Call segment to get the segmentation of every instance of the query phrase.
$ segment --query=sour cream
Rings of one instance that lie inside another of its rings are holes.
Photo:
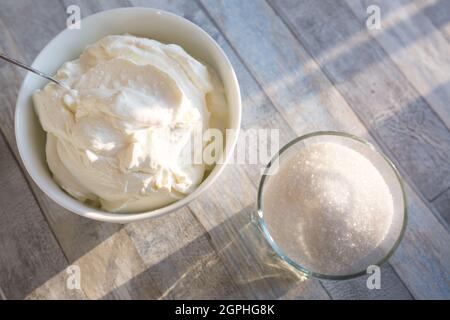
[[[34,93],[33,98],[38,117],[47,135],[46,153],[48,165],[57,183],[70,194],[78,199],[112,212],[134,212],[160,208],[186,196],[198,187],[202,181],[208,168],[205,164],[192,162],[192,142],[194,134],[216,126],[228,112],[222,84],[215,72],[192,57],[178,45],[164,44],[153,40],[126,35],[116,35],[106,37],[87,47],[78,59],[65,63],[58,71],[55,77],[73,89],[68,91],[52,83]],[[198,148],[205,148],[206,142],[196,144]]]

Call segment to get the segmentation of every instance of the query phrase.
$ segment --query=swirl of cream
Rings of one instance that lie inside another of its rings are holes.
[[[33,95],[34,104],[42,126],[47,133],[46,155],[48,164],[56,182],[71,195],[82,201],[87,201],[111,212],[130,212],[156,209],[171,203],[193,191],[201,182],[207,169],[205,165],[192,163],[192,141],[195,133],[208,129],[211,123],[217,123],[216,115],[226,114],[226,105],[222,85],[215,72],[193,58],[177,45],[166,45],[153,40],[126,35],[118,36],[109,36],[87,47],[79,59],[65,63],[57,72],[57,77],[74,89],[68,92],[53,84],[48,84],[44,89],[36,91]]]

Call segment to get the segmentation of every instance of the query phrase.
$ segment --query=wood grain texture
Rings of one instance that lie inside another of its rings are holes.
[[[328,299],[328,296],[317,280],[302,278],[298,273],[294,272],[278,259],[265,241],[261,233],[252,222],[251,218],[255,208],[254,204],[255,190],[243,171],[230,169],[221,176],[218,181],[204,197],[204,201],[195,201],[190,206],[202,223],[207,228],[216,249],[229,269],[236,283],[242,287],[242,291],[252,294],[251,298],[258,299],[268,298],[273,299],[279,299],[292,290],[296,290],[298,299]],[[232,189],[222,187],[230,178],[234,181],[239,176],[239,183],[235,183]],[[217,201],[219,196],[222,201]]]
[[[91,221],[80,217],[61,208],[39,191],[33,183],[33,189],[50,223],[68,258],[79,266],[89,281],[83,281],[82,287],[87,293],[89,298],[99,298],[107,295],[110,298],[124,298],[131,297],[130,292],[140,292],[144,290],[150,291],[141,297],[160,297],[160,291],[150,285],[151,279],[147,279],[149,283],[140,283],[141,291],[136,290],[136,281],[128,284],[124,276],[127,274],[131,277],[144,272],[146,268],[136,251],[133,242],[129,240],[126,231],[120,231],[122,226]],[[6,124],[3,128],[11,145],[15,148],[14,133],[12,126],[12,114],[15,98],[21,79],[22,74],[7,65],[3,74],[2,82],[11,86],[9,91],[1,90],[8,104],[4,105],[8,109],[1,113],[1,123]],[[54,18],[61,23],[56,23],[53,30],[47,26],[38,40],[49,41],[55,32],[60,30],[59,24],[65,22],[65,12],[63,4],[56,3],[56,7],[60,6],[61,10]],[[25,54],[21,55],[19,46],[11,39],[15,38],[19,41],[29,41],[25,38],[21,38],[22,34],[13,33],[9,42],[9,52],[17,57],[22,57],[26,61]],[[19,18],[8,22],[15,24],[25,24],[26,16],[22,16],[23,20]],[[104,244],[121,242],[121,250]],[[13,2],[1,4],[8,9],[8,5],[15,7]],[[94,9],[100,10],[102,2],[97,2]],[[28,59],[32,61],[33,53],[28,52]],[[37,12],[41,17],[45,16],[45,12]],[[107,5],[111,7],[113,3],[108,0]],[[165,227],[170,230],[170,223]],[[126,1],[121,4],[129,5]],[[110,261],[114,258],[118,262]],[[111,281],[107,279],[120,279]],[[85,7],[85,13],[89,11]],[[17,81],[11,82],[11,78]]]
[[[143,222],[122,226],[96,222],[84,219],[61,208],[50,200],[28,179],[34,194],[69,263],[78,265],[82,273],[82,292],[75,292],[77,298],[104,299],[254,298],[303,299],[374,299],[449,298],[450,238],[448,232],[436,219],[414,190],[407,186],[408,206],[411,217],[405,239],[389,264],[382,267],[382,290],[367,290],[365,277],[347,281],[335,282],[304,279],[279,259],[269,247],[252,221],[261,165],[230,165],[210,190],[188,206],[169,215]],[[156,7],[182,15],[205,29],[224,49],[235,68],[241,87],[243,102],[243,128],[280,128],[280,145],[298,135],[315,130],[343,130],[373,140],[371,136],[351,107],[358,97],[351,100],[341,86],[348,88],[356,78],[356,72],[336,85],[326,67],[322,73],[323,59],[328,63],[328,51],[340,56],[346,50],[338,45],[340,40],[354,41],[360,45],[367,40],[354,26],[358,21],[352,11],[353,19],[339,41],[322,41],[318,62],[298,42],[277,14],[263,1],[237,1],[117,0],[108,1],[68,0],[42,0],[30,18],[25,1],[4,0],[0,5],[0,49],[29,62],[54,35],[65,27],[65,6],[79,4],[83,16],[110,8],[133,5]],[[12,123],[15,98],[24,73],[0,62],[0,98],[6,103],[0,104],[0,129],[17,157]],[[17,293],[32,298],[63,298],[75,293],[64,291],[66,272],[55,264],[44,273],[34,291],[17,287]],[[428,121],[423,131],[416,130],[417,118],[411,122],[395,124],[403,136],[414,132],[421,138],[429,139],[430,125]],[[383,139],[392,140],[391,131],[377,128],[374,135],[390,156],[395,155]],[[427,104],[409,85],[401,85],[408,90],[403,101],[414,97],[422,101],[419,107]],[[312,6],[308,9],[323,11],[336,19],[339,12],[332,7]],[[431,156],[446,156],[446,139],[441,149],[432,142]],[[392,115],[397,105],[379,111],[374,122]],[[406,170],[422,165],[423,172],[430,173],[430,161],[421,164],[419,159],[411,165],[407,162]],[[444,177],[428,196],[444,190],[447,181]],[[382,91],[400,78],[391,76],[386,83],[380,81],[379,86]],[[333,30],[324,27],[323,34],[310,33],[316,38],[333,36]],[[442,125],[436,115],[431,122],[438,125],[432,133],[443,134]],[[0,298],[8,298],[8,286],[0,281]],[[426,185],[418,172],[414,183],[421,191]],[[404,28],[401,36],[408,39],[416,29]],[[374,63],[375,76],[385,79],[385,73]],[[401,1],[397,0],[389,8],[393,12],[401,7]],[[447,63],[441,53],[433,51],[433,57]],[[26,214],[40,210],[34,202]],[[389,68],[397,62],[383,56]],[[446,174],[445,167],[435,168],[438,174]],[[431,59],[425,68],[435,70]],[[355,50],[355,60],[363,50]],[[403,117],[411,121],[411,111]],[[32,36],[27,32],[30,28],[36,31]],[[22,261],[34,258],[23,255]],[[444,199],[445,192],[434,201]],[[423,151],[421,143],[415,150]],[[432,164],[442,164],[442,158]],[[0,190],[0,198],[6,194]],[[418,49],[425,50],[425,44]]]
[[[399,69],[430,106],[450,128],[450,109],[447,104],[450,98],[450,44],[426,16],[421,8],[406,0],[350,0],[346,2],[363,25],[367,18],[366,8],[370,5],[376,5],[380,7],[381,13],[388,12],[387,17],[382,14],[381,19],[382,23],[381,30],[374,30],[369,32],[394,62]]]
[[[189,211],[181,210],[163,218],[164,223],[158,222],[160,219],[143,223],[128,225],[126,229],[141,254],[147,269],[129,281],[133,284],[147,277],[153,277],[156,281],[156,285],[161,292],[160,298],[196,298],[205,297],[209,294],[210,298],[239,298],[252,296],[250,292],[243,293],[239,291],[233,281],[225,281],[231,278],[226,268],[210,244],[208,235],[198,235],[204,230],[193,215]],[[155,239],[155,231],[158,230],[157,235],[172,234],[175,238],[165,237],[158,242],[158,246],[153,248],[153,256],[149,257],[142,249]],[[88,14],[103,8],[99,6],[92,8],[91,2],[78,2],[84,12]],[[186,227],[192,234],[186,234],[186,238],[176,238],[182,234],[180,231],[173,234],[174,230],[180,230]],[[192,264],[202,256],[202,264]],[[103,4],[110,5],[109,1]],[[172,253],[168,257],[166,253]]]
[[[371,61],[366,61],[366,52],[375,52],[370,48],[370,43],[378,43],[370,37],[375,31],[369,32],[364,28],[365,24],[361,21],[355,25],[350,22],[351,26],[340,26],[346,30],[335,35],[339,26],[334,26],[326,31],[322,30],[320,36],[325,39],[316,39],[316,51],[310,52],[321,65],[325,67],[324,73],[328,74],[328,68],[334,64],[341,68],[339,76],[344,77],[347,72],[348,80],[352,78],[353,73],[362,73],[364,78],[359,82],[353,79],[354,85],[348,81],[341,85],[344,89],[340,89],[345,97],[350,93],[354,102],[349,100],[350,104],[354,103],[358,115],[369,128],[370,132],[399,166],[406,180],[412,183],[413,188],[423,191],[417,181],[421,174],[411,168],[410,158],[417,162],[418,169],[425,175],[434,169],[435,160],[443,166],[445,173],[450,167],[446,154],[449,147],[440,144],[440,136],[445,141],[450,140],[450,132],[444,125],[440,126],[439,132],[432,133],[435,128],[434,121],[441,121],[431,109],[427,108],[423,109],[414,102],[425,107],[425,97],[419,95],[416,101],[405,106],[398,113],[392,106],[400,104],[404,101],[403,93],[397,97],[391,89],[393,79],[382,79],[381,73],[375,69],[371,71],[365,71],[364,63],[370,66]],[[420,16],[413,3],[406,4],[399,1],[391,1],[389,7],[384,7],[383,14],[385,20],[393,19],[397,12],[402,10],[416,14],[410,19],[419,19],[414,16]],[[342,21],[334,17],[338,10],[333,10],[332,6],[320,9],[308,2],[304,2],[304,11],[306,18],[301,16],[296,20],[304,22],[314,15],[314,10],[319,10],[319,14],[330,13],[330,18],[321,17],[334,24],[336,20]],[[440,100],[440,105],[447,110],[445,96],[448,95],[449,84],[435,81],[435,87],[428,93],[436,101]],[[366,84],[370,85],[369,80],[378,81],[380,88],[385,84],[391,92],[388,98],[389,103],[380,100],[380,96],[384,97],[387,91],[382,89],[377,92],[372,88],[369,95]],[[443,218],[444,212],[440,212],[430,201],[440,194],[436,189],[433,197],[427,197],[429,206],[441,222],[446,224]],[[426,46],[422,45],[418,50],[422,52],[429,50],[434,52],[434,57],[443,55],[434,51],[432,41],[428,41]],[[390,75],[403,75],[384,54],[383,59],[390,62]],[[375,106],[382,119],[367,117],[367,111]],[[409,139],[413,141],[418,140],[415,146],[409,143],[397,135],[401,132],[409,135]],[[405,46],[402,50],[407,50],[413,36],[405,36]],[[350,58],[347,63],[354,71],[345,71],[345,56]],[[435,32],[422,32],[421,37],[425,39],[431,34],[433,39]],[[355,58],[361,60],[359,70],[353,68]],[[429,146],[439,153],[432,155],[427,155]],[[292,26],[291,31],[296,34],[296,28],[287,17],[288,25]],[[422,67],[415,67],[419,78],[417,70],[427,68],[429,61]],[[384,71],[388,70],[383,64],[377,67]],[[286,7],[285,2],[279,2],[282,7],[279,11]],[[353,13],[349,12],[347,19],[351,21]],[[426,120],[425,113],[430,113],[431,119]],[[392,55],[401,50],[398,45]],[[407,33],[409,28],[403,26],[403,32]],[[446,60],[441,60],[444,65],[440,68],[445,69]],[[420,198],[427,195],[423,192],[419,192]],[[421,65],[421,60],[417,59],[416,64]],[[408,130],[403,130],[402,126],[407,126]],[[275,8],[278,2],[272,1]],[[416,58],[415,52],[409,55]],[[326,7],[326,1],[320,2]],[[422,17],[417,23],[426,19]],[[359,83],[364,90],[358,88]],[[429,183],[435,183],[430,178]],[[422,147],[416,149],[420,143]],[[297,36],[300,42],[304,41]],[[310,15],[305,13],[310,10]],[[383,48],[378,48],[381,53]],[[314,30],[320,30],[317,26]],[[357,99],[363,99],[359,103]],[[368,93],[370,98],[365,97]],[[369,123],[373,120],[374,124]],[[392,129],[391,133],[387,132]]]
[[[15,299],[49,297],[69,298],[73,299],[85,297],[81,291],[67,289],[66,284],[67,275],[65,271],[68,265],[63,253],[38,207],[34,198],[16,162],[10,152],[1,134],[0,137],[0,174],[1,178],[0,191],[0,275],[1,299]],[[55,278],[59,281],[48,282],[48,278]]]
[[[417,0],[413,2],[418,6],[422,8],[423,14],[427,16],[436,28],[439,29],[448,42],[450,42],[450,2],[446,0]]]
[[[227,2],[223,5],[216,6],[213,1],[203,3],[205,7],[226,35],[236,51],[241,53],[241,57],[253,75],[265,90],[255,94],[261,96],[267,94],[279,111],[294,130],[291,135],[298,135],[317,130],[344,130],[344,125],[353,119],[356,124],[350,127],[353,133],[360,135],[365,134],[365,130],[349,108],[341,108],[345,103],[341,96],[332,88],[325,93],[322,86],[326,86],[325,77],[317,72],[315,77],[304,77],[318,69],[312,65],[302,67],[301,61],[307,58],[306,52],[297,46],[295,39],[289,39],[283,32],[282,22],[276,17],[271,15],[271,8],[247,2],[238,6],[234,3]],[[367,299],[374,293],[367,290],[364,276],[351,282],[344,281],[341,286],[347,286],[347,292],[355,292],[354,298]],[[390,283],[403,289],[396,292],[389,290],[382,290],[381,294],[386,298],[411,298],[398,276],[393,273],[386,275]],[[339,294],[340,290],[333,290],[335,283],[325,282],[325,287],[334,299],[342,298]],[[281,122],[271,124],[271,128],[285,127],[285,123]],[[242,19],[253,11],[257,16],[252,19]],[[238,30],[248,30],[244,35]]]
[[[438,210],[442,215],[446,222],[450,225],[450,189],[448,190],[447,190],[443,193],[433,202],[436,207]]]
[[[372,140],[365,128],[342,97],[320,70],[306,51],[302,49],[280,20],[272,19],[271,10],[267,5],[255,2],[248,2],[238,5],[230,1],[222,2],[218,5],[216,1],[203,1],[206,8],[236,50],[241,53],[241,57],[280,112],[298,134],[304,133],[304,127],[313,126],[326,129],[334,117],[327,117],[325,121],[317,117],[312,112],[303,114],[304,110],[316,110],[320,114],[327,114],[327,110],[341,116],[335,121],[332,127],[340,130],[352,132]],[[441,269],[441,274],[435,277],[431,272],[427,274],[428,278],[423,285],[428,281],[438,284],[444,282],[441,293],[449,293],[444,279],[448,273],[447,258],[442,259],[439,253],[431,257],[428,250],[424,250],[420,246],[433,247],[441,241],[432,239],[435,228],[442,231],[442,240],[446,241],[445,229],[436,220],[429,210],[422,212],[412,208],[411,213],[414,224],[407,230],[415,235],[419,232],[418,227],[422,228],[421,224],[425,223],[427,232],[430,238],[418,245],[415,241],[406,242],[405,246],[410,251],[416,251],[413,258],[398,263],[409,264],[410,275],[400,275],[401,279],[416,282],[422,271],[421,262],[413,262],[417,259],[429,259]],[[414,203],[421,203],[420,198],[408,188],[409,202]],[[423,296],[427,295],[426,287],[417,284],[417,291]],[[311,88],[302,99],[302,86]],[[446,257],[447,253],[447,247],[441,244],[440,249]],[[303,108],[303,104],[312,103],[311,108]],[[296,122],[291,119],[297,110]],[[284,90],[282,95],[279,91],[283,90],[283,85],[290,88]],[[425,253],[427,258],[421,257]],[[247,45],[252,42],[252,46]]]
[[[418,93],[416,89],[409,84],[408,80],[399,70],[383,49],[373,40],[364,24],[360,23],[345,3],[325,0],[321,1],[287,1],[273,1],[288,22],[296,36],[314,57],[337,88],[357,113],[372,134],[384,143],[417,186],[429,201],[450,186],[450,137],[449,130]],[[353,37],[363,37],[355,46],[345,42]],[[325,50],[337,46],[346,47],[343,51]]]
[[[209,236],[194,218],[189,209],[184,208],[179,211],[156,219],[137,224],[128,232],[140,255],[148,267],[146,271],[130,281],[134,282],[146,276],[151,276],[157,283],[157,287],[162,291],[158,299],[216,299],[245,298],[240,289],[234,282],[215,250],[211,247]],[[171,229],[167,230],[168,224]]]
[[[327,57],[329,50],[325,51],[318,44],[325,43],[330,48],[330,41],[337,45],[339,41],[344,41],[360,31],[360,35],[365,33],[351,17],[348,7],[340,3],[325,1],[319,3],[325,7],[312,6],[308,1],[291,2],[287,1],[270,1],[279,13],[284,16],[299,41],[312,53],[329,78],[335,83],[337,88],[364,122],[364,118],[372,113],[371,108],[381,115],[381,124],[377,124],[377,117],[373,117],[374,125],[368,119],[366,124],[375,137],[383,146],[386,153],[398,163],[407,178],[417,173],[411,169],[405,170],[411,163],[406,155],[399,157],[402,152],[410,153],[416,147],[424,144],[424,141],[417,144],[408,143],[398,134],[410,134],[409,139],[416,141],[424,140],[429,144],[433,144],[424,130],[428,131],[436,129],[434,122],[440,123],[440,133],[444,140],[450,139],[447,128],[442,128],[443,124],[420,98],[415,99],[420,105],[410,104],[399,111],[391,107],[401,104],[408,92],[414,89],[408,86],[402,92],[399,87],[407,86],[405,80],[389,59],[373,42],[368,42],[351,49],[352,55],[350,63],[345,63],[342,52],[339,59]],[[429,295],[449,297],[450,287],[448,283],[449,272],[448,247],[444,243],[449,241],[447,230],[439,223],[426,206],[409,186],[407,187],[409,214],[409,223],[405,238],[391,261],[391,264],[416,298],[423,298]],[[417,164],[424,173],[433,169],[428,158],[424,160],[418,152],[409,156],[425,161]],[[435,152],[448,152],[448,148],[435,141]],[[430,117],[429,123],[424,116],[423,122],[413,120],[416,113],[425,115]],[[365,59],[374,55],[384,57],[376,63]],[[437,268],[439,272],[426,272],[428,279],[424,279],[424,264],[428,265],[428,271]],[[440,160],[446,171],[449,163],[441,153]],[[330,21],[327,25],[320,26],[314,25],[315,21]],[[375,95],[373,99],[366,99],[368,86],[371,94]],[[388,127],[399,133],[390,135]],[[333,19],[333,15],[339,15],[340,19]],[[414,151],[425,153],[430,150]],[[393,87],[400,91],[393,92]],[[406,124],[409,129],[402,129]],[[434,232],[439,229],[439,236]],[[417,132],[413,132],[417,124]],[[417,178],[411,178],[417,183]],[[424,231],[429,235],[424,237]],[[379,90],[372,87],[379,86]],[[435,139],[434,134],[430,139]]]
[[[364,276],[363,281],[359,279],[354,279],[346,281],[323,281],[324,285],[330,293],[330,294],[338,299],[346,300],[351,299],[385,300],[390,297],[400,299],[413,299],[412,295],[405,286],[399,284],[395,281],[391,281],[398,277],[390,264],[384,264],[381,268],[380,272],[381,276],[380,289],[373,289],[369,290],[367,287],[367,280]],[[389,291],[389,295],[385,294]]]
[[[2,49],[13,56],[28,62],[32,61],[34,57],[51,38],[65,27],[65,19],[66,15],[64,6],[58,1],[47,0],[35,8],[33,18],[29,18],[25,13],[28,9],[27,2],[3,1],[0,13],[0,23],[8,27],[2,35],[6,41],[2,42]],[[72,263],[89,252],[89,256],[93,261],[102,259],[108,253],[101,250],[93,250],[97,245],[110,237],[122,227],[118,225],[94,222],[80,217],[60,207],[46,196],[39,189],[27,174],[28,180],[37,199],[55,235],[70,263]],[[19,86],[24,73],[8,65],[0,69],[0,80],[8,90],[1,90],[3,104],[0,114],[1,129],[17,158],[19,158],[14,136],[13,119],[14,106]],[[91,294],[94,290],[88,287],[90,285],[99,286],[90,282],[85,282],[84,289]],[[30,37],[29,27],[36,31],[35,37]],[[90,296],[95,297],[103,295],[107,292],[99,292]],[[10,16],[11,12],[16,15],[13,20]],[[41,21],[48,21],[44,26]],[[123,252],[133,252],[126,250]],[[87,261],[86,257],[83,262]]]
[[[447,229],[442,226],[432,214],[424,203],[411,197],[414,193],[410,187],[406,184],[406,193],[411,196],[408,199],[408,225],[403,239],[399,247],[390,260],[397,273],[404,281],[415,297],[419,299],[450,299],[450,246],[448,246],[450,240],[450,236]]]
[[[93,247],[89,245],[85,247],[78,245],[72,247],[64,241],[73,237],[85,238],[94,231],[88,227],[96,225],[91,221],[77,216],[63,209],[46,197],[32,181],[27,175],[27,177],[34,192],[37,196],[39,203],[45,212],[50,224],[56,224],[60,221],[65,223],[66,228],[62,230],[58,238],[67,255],[74,260]],[[0,93],[0,97],[3,102],[1,105],[0,119],[1,129],[4,134],[6,139],[17,158],[19,157],[15,141],[13,123],[14,125],[14,107],[19,86],[23,78],[24,74],[21,70],[3,63],[0,67],[0,80],[2,84],[2,89]],[[0,33],[1,45],[0,49],[24,61],[30,61],[33,57],[33,53],[26,54],[17,43],[27,40],[21,38],[21,33],[11,32],[7,31],[3,18],[9,8],[8,5],[17,9],[13,2],[3,1],[2,5],[5,10],[2,10],[0,14],[0,24],[5,27],[4,32]],[[18,18],[14,19],[14,23],[25,24],[27,18],[23,16],[23,21]],[[50,34],[43,34],[42,37],[50,39],[55,32],[50,32]],[[58,31],[59,22],[53,27]],[[39,52],[40,48],[34,52],[34,56]],[[107,232],[102,232],[103,236],[107,236]],[[40,15],[44,12],[36,12]],[[93,237],[99,238],[98,234]],[[42,46],[46,44],[43,40]],[[62,19],[64,19],[64,10],[63,13]],[[31,55],[31,59],[26,57]],[[107,225],[111,227],[115,225]]]
[[[227,229],[238,229],[246,241],[242,241],[241,248],[233,246],[223,254],[234,260],[234,271],[241,282],[251,273],[255,272],[235,262],[237,256],[246,257],[251,251],[253,256],[259,257],[256,261],[261,264],[262,274],[270,272],[272,278],[282,277],[285,269],[276,260],[270,261],[269,255],[270,251],[266,244],[257,241],[258,234],[249,221],[250,213],[254,210],[253,205],[255,194],[246,196],[244,191],[233,186],[234,193],[248,199],[249,208],[237,212],[243,217],[229,219],[227,212],[239,210],[239,206],[233,207],[227,207],[233,199],[233,195],[228,195],[221,191],[211,191],[202,198],[208,197],[208,201],[196,202],[190,206],[207,227],[218,224],[227,226]],[[265,128],[286,128],[286,123],[279,116],[264,93],[247,72],[235,54],[221,36],[219,31],[205,22],[196,8],[186,11],[185,5],[183,13],[213,36],[225,50],[236,70],[242,88],[245,110],[248,114],[243,116],[243,125],[244,129],[255,127]],[[227,230],[221,227],[216,227],[210,233],[220,252],[224,243],[231,243],[233,238],[233,230]],[[245,170],[250,178],[256,183],[260,173],[246,165]],[[278,285],[283,294],[290,295],[296,290],[295,298],[301,297],[301,292],[293,288],[284,289]],[[239,179],[239,185],[244,185],[243,189],[248,190],[244,181],[243,174],[239,174],[233,179],[228,179],[234,183]],[[217,217],[210,217],[210,212],[224,212],[225,214],[221,221],[217,221]],[[220,195],[226,199],[223,204],[211,205]],[[295,137],[293,132],[281,133],[281,139]],[[217,184],[221,189],[228,185],[227,180]],[[334,122],[329,119],[329,113],[325,112],[326,116],[320,118]],[[316,125],[321,121],[309,121],[310,125]],[[233,226],[232,220],[240,221],[237,226]],[[359,280],[358,283],[365,287],[365,280]],[[174,11],[173,6],[162,8]],[[400,283],[398,279],[392,279],[392,283]],[[209,196],[213,192],[217,192],[216,196]],[[272,271],[268,270],[267,266],[272,266]],[[298,113],[297,118],[303,116]],[[242,229],[241,225],[248,225]],[[254,49],[260,51],[261,47]],[[409,294],[402,297],[410,297]]]
[[[328,295],[317,281],[300,281],[296,275],[283,273],[284,267],[276,260],[262,253],[267,253],[267,244],[254,241],[261,238],[260,232],[251,225],[249,215],[254,209],[254,205],[256,190],[254,184],[259,178],[261,165],[256,166],[229,166],[219,179],[198,201],[194,201],[189,207],[194,214],[209,234],[210,241],[219,255],[222,262],[229,272],[233,281],[240,289],[242,294],[247,298],[280,298],[287,292],[295,287],[299,298],[314,298],[327,299]],[[195,2],[167,1],[138,1],[132,0],[133,5],[156,7],[182,15],[205,29],[221,46],[226,52],[233,64],[238,76],[245,105],[243,117],[243,129],[271,127],[279,121],[286,127],[284,122],[271,105],[265,96],[258,97],[257,93],[260,89],[241,64],[220,33]],[[283,129],[279,136],[286,142],[292,138],[292,134]],[[249,180],[246,175],[251,175],[255,177],[255,182]]]
[[[382,16],[382,29],[369,32],[373,38],[377,41],[412,85],[450,129],[450,108],[448,104],[450,98],[450,44],[431,22],[424,13],[427,7],[423,8],[411,1],[399,0],[390,1],[380,0],[376,1],[360,0],[351,0],[346,2],[363,25],[367,17],[366,9],[370,4],[378,5],[383,13],[388,13]],[[436,208],[440,215],[445,219],[446,212]],[[447,162],[447,167],[450,167],[450,163]],[[450,135],[450,131],[446,134]]]

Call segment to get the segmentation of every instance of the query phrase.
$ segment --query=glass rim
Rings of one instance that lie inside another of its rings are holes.
[[[264,220],[263,199],[263,189],[270,169],[273,163],[286,151],[296,144],[309,138],[320,136],[335,136],[350,139],[362,143],[368,147],[383,158],[394,172],[400,187],[403,203],[403,223],[399,234],[391,249],[374,265],[380,266],[388,261],[398,247],[404,235],[406,229],[408,216],[407,213],[407,203],[405,190],[403,181],[396,167],[390,159],[370,142],[362,138],[348,133],[337,131],[316,131],[295,138],[286,144],[272,157],[270,161],[265,167],[258,187],[257,202],[257,222],[260,227],[265,239],[280,258],[307,276],[327,280],[346,280],[358,277],[368,273],[366,269],[353,273],[341,275],[333,275],[316,272],[305,267],[289,258],[273,239]]]

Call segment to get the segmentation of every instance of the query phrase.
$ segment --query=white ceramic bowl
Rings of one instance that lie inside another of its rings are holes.
[[[101,12],[82,19],[81,30],[72,30],[66,29],[56,36],[40,53],[33,63],[33,67],[53,75],[64,62],[77,58],[88,44],[93,43],[107,35],[128,33],[138,36],[151,38],[162,42],[178,44],[194,57],[211,65],[220,75],[224,84],[230,116],[228,120],[227,128],[240,129],[241,113],[241,102],[239,86],[235,73],[225,54],[214,40],[204,31],[196,25],[179,16],[159,10],[147,8],[123,8]],[[17,101],[15,115],[15,131],[19,152],[26,169],[35,182],[50,198],[63,207],[82,216],[101,221],[121,223],[126,223],[145,219],[171,212],[182,207],[197,197],[209,187],[219,176],[232,153],[237,139],[237,135],[226,142],[226,149],[225,160],[223,164],[217,164],[210,174],[194,192],[186,197],[172,204],[156,210],[138,213],[111,213],[93,208],[75,199],[61,189],[54,181],[46,163],[45,150],[46,135],[37,119],[31,97],[34,90],[44,87],[47,81],[29,73],[22,84]]]

